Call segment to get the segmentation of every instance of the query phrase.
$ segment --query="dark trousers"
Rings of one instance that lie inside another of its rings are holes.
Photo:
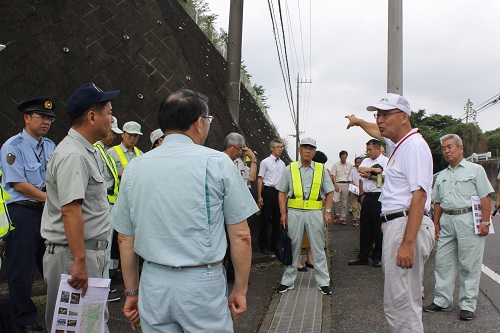
[[[274,251],[275,249],[277,236],[278,234],[280,222],[280,211],[278,199],[278,195],[279,191],[274,188],[270,187],[264,186],[262,190],[262,196],[264,204],[261,210],[261,222],[259,236],[259,245],[261,251],[265,250],[269,250]],[[271,236],[271,240],[269,243],[269,225],[272,229]]]
[[[372,260],[381,260],[382,250],[382,238],[380,214],[381,214],[381,204],[378,200],[381,193],[366,193],[361,209],[360,222],[360,251],[357,257],[363,260],[367,259],[367,258],[373,247]],[[375,244],[374,249],[372,244]]]
[[[37,309],[31,298],[32,294],[32,290],[36,267],[43,273],[42,263],[45,246],[40,234],[41,217],[42,213],[33,209],[11,203],[13,204],[8,204],[8,211],[15,229],[5,238],[5,243],[6,247],[5,251],[8,270],[8,278],[9,290],[15,322],[17,326],[22,327],[37,323]]]
[[[0,299],[0,332],[6,332],[4,333],[12,332],[16,332],[16,329],[13,316],[12,313],[11,301],[8,299]]]

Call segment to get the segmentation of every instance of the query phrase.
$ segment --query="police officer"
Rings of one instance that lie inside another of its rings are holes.
[[[118,171],[119,177],[120,177],[130,161],[134,158],[139,156],[144,153],[139,149],[136,146],[140,135],[144,135],[141,131],[141,126],[139,123],[132,121],[126,122],[123,127],[122,140],[120,144],[113,147],[108,150],[108,154],[113,158],[116,164]]]
[[[3,171],[2,184],[5,190],[12,197],[8,202],[8,211],[15,229],[6,238],[6,257],[9,270],[8,281],[16,325],[21,332],[46,332],[37,322],[37,309],[31,298],[32,288],[36,264],[42,272],[41,259],[43,255],[44,246],[40,233],[40,225],[43,206],[46,199],[45,186],[46,170],[49,159],[56,147],[54,143],[45,137],[55,119],[55,105],[50,97],[37,97],[20,103],[17,107],[23,114],[25,126],[22,132],[8,139],[2,147],[0,157]]]
[[[73,125],[67,135],[56,148],[47,169],[47,201],[42,215],[41,232],[43,237],[47,239],[47,246],[43,261],[44,267],[44,277],[47,284],[46,314],[45,316],[47,327],[52,327],[53,317],[61,274],[70,274],[71,278],[67,281],[70,286],[76,289],[82,288],[82,298],[86,294],[89,277],[103,278],[108,263],[107,240],[110,231],[109,214],[109,207],[104,179],[102,175],[103,167],[93,143],[104,138],[110,130],[113,119],[111,115],[112,109],[111,101],[120,95],[120,90],[105,92],[91,82],[77,89],[68,100],[66,104]]]

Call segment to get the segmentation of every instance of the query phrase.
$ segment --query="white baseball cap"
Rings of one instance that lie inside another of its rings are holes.
[[[316,140],[313,139],[309,137],[305,138],[304,138],[300,141],[299,146],[305,145],[309,145],[314,147],[317,148]]]
[[[160,138],[164,136],[164,134],[162,130],[160,129],[155,129],[150,135],[150,140],[152,145],[151,148],[152,149],[155,142]]]
[[[123,132],[123,131],[119,129],[117,120],[113,115],[113,120],[114,120],[111,126],[111,130],[117,134],[122,134]]]
[[[369,111],[386,110],[398,109],[401,111],[407,113],[410,117],[411,111],[409,102],[403,97],[397,94],[391,93],[387,93],[377,104],[370,105],[365,109]]]
[[[130,122],[125,123],[123,127],[123,131],[128,133],[131,134],[136,134],[143,135],[143,133],[139,131],[141,131],[141,126],[139,123],[132,121],[128,121]]]

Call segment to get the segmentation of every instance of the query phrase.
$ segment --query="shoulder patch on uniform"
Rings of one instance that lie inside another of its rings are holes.
[[[6,160],[9,165],[15,164],[14,163],[16,159],[16,156],[10,153],[8,154],[7,155]]]
[[[10,145],[14,146],[18,146],[22,141],[23,143],[23,137],[19,136],[15,137],[10,143]]]

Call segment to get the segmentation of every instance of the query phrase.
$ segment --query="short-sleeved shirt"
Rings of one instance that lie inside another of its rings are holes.
[[[494,193],[494,189],[489,181],[485,171],[481,165],[469,162],[464,159],[454,168],[450,166],[440,172],[436,179],[433,189],[432,196],[432,200],[440,205],[444,209],[448,210],[471,207],[471,196],[476,195],[483,198]]]
[[[298,161],[298,165],[301,176],[301,180],[303,189],[303,194],[305,199],[308,199],[311,190],[314,173],[314,169],[316,165],[316,162],[312,161],[310,166],[306,168],[302,165],[301,161]],[[290,165],[285,168],[282,176],[276,185],[276,189],[281,192],[287,193],[288,197],[292,197],[294,195],[294,191],[291,172]],[[322,181],[320,189],[320,194],[322,198],[327,194],[334,191],[334,186],[325,168],[323,168]]]
[[[430,208],[433,173],[433,164],[431,152],[428,145],[417,129],[413,129],[399,141],[396,144],[389,139],[384,138],[392,153],[385,169],[385,176],[380,199],[382,206],[382,213],[385,214],[409,209],[412,198],[412,192],[416,190],[423,189],[427,194],[427,199],[424,208],[427,212]]]
[[[353,183],[355,185],[359,187],[359,182],[361,178],[360,174],[359,173],[358,168],[355,167],[354,166],[349,175],[349,181]]]
[[[119,158],[114,148],[112,147],[108,149],[108,154],[112,157],[115,162],[117,167],[118,173],[123,173],[123,167]],[[118,146],[120,147],[128,161],[129,162],[133,159],[137,157],[138,157],[135,153],[135,146],[132,152],[127,149],[123,144],[124,143],[120,143]],[[142,156],[143,152],[139,150]]]
[[[102,176],[103,166],[98,155],[97,149],[72,127],[66,136],[57,147],[48,165],[46,182],[47,188],[47,199],[42,216],[41,229],[42,237],[55,244],[67,244],[61,208],[66,205],[76,200],[82,200],[82,213],[84,224],[84,240],[91,240],[106,241],[110,231],[109,216],[109,206],[105,184]]]
[[[103,170],[102,175],[104,179],[106,188],[108,190],[113,190],[114,186],[114,177],[111,171],[107,165],[105,160],[100,151],[98,151],[98,155],[100,159],[103,166]],[[97,141],[96,144],[100,145],[105,153],[107,153],[109,147],[105,146],[101,141]]]
[[[56,146],[50,139],[43,137],[37,142],[24,128],[22,132],[8,139],[2,147],[0,153],[1,167],[3,171],[2,181],[2,185],[12,198],[7,202],[11,203],[24,200],[35,201],[35,200],[27,197],[12,188],[12,183],[28,182],[41,191],[45,184],[47,164]]]
[[[343,164],[339,161],[333,164],[331,171],[332,177],[336,177],[336,181],[339,182],[345,182],[349,181],[349,175],[353,167],[352,163],[347,162]]]
[[[230,158],[224,153],[196,144],[187,136],[179,134],[172,134],[166,136],[161,146],[130,162],[123,174],[119,193],[111,215],[111,223],[118,232],[135,237],[134,248],[136,253],[148,261],[163,265],[176,267],[191,266],[212,263],[223,259],[227,246],[224,228],[224,224],[235,224],[243,221],[256,212],[258,208],[246,185]]]
[[[258,176],[263,178],[263,185],[271,187],[275,187],[279,180],[282,175],[283,171],[285,168],[285,164],[279,157],[275,157],[271,154],[270,156],[261,161]]]
[[[375,159],[372,159],[368,157],[365,158],[360,165],[360,167],[364,167],[371,168],[375,165],[378,164],[383,167],[383,173],[385,176],[385,171],[387,164],[388,158],[381,154]],[[363,182],[363,191],[368,193],[373,192],[381,192],[382,189],[376,187],[376,181],[371,179],[365,178],[360,178]]]

